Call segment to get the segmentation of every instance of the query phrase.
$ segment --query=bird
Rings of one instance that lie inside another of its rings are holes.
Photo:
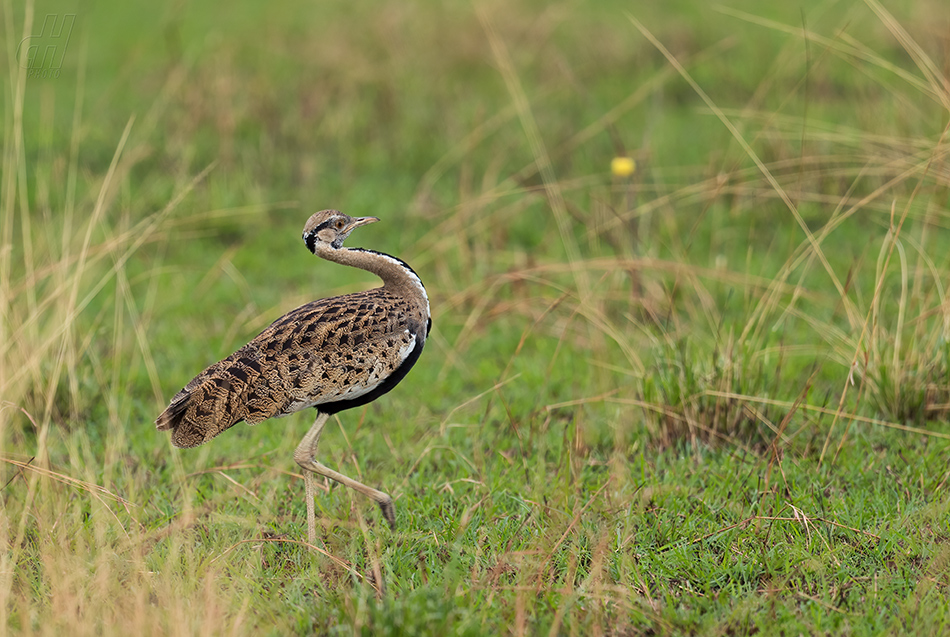
[[[303,229],[302,238],[309,251],[324,260],[369,271],[383,280],[380,288],[312,301],[284,314],[243,347],[198,374],[173,397],[154,423],[159,431],[170,431],[173,446],[185,448],[200,446],[241,421],[251,425],[311,408],[316,409],[316,418],[294,452],[294,460],[303,470],[306,491],[308,540],[315,544],[314,474],[334,480],[375,500],[391,529],[396,529],[395,510],[391,496],[333,470],[317,460],[318,442],[330,416],[366,404],[391,391],[406,375],[419,358],[432,325],[427,292],[419,276],[401,259],[369,249],[344,247],[344,242],[354,229],[379,221],[376,216],[352,217],[336,210],[322,210],[311,215]]]

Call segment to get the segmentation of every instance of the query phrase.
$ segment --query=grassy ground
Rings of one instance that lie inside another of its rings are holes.
[[[814,2],[770,8],[733,1],[718,9],[684,0],[659,10],[617,2],[525,2],[456,4],[416,2],[332,6],[242,2],[225,15],[202,4],[3,3],[3,161],[0,182],[0,627],[16,634],[835,634],[938,633],[950,630],[950,499],[947,468],[950,349],[947,125],[950,108],[950,25],[942,2]],[[332,420],[321,443],[322,460],[395,496],[398,528],[390,532],[370,502],[332,484],[317,496],[319,543],[306,545],[302,479],[291,457],[311,415],[235,428],[198,450],[177,451],[151,423],[172,395],[200,369],[242,345],[281,313],[308,300],[374,285],[366,274],[315,261],[299,242],[300,227],[312,211],[327,207],[382,218],[348,242],[397,254],[421,274],[433,300],[434,332],[417,366],[393,394]],[[47,14],[77,16],[57,74],[37,78],[19,61],[23,34],[39,34]],[[632,176],[610,175],[611,158],[625,154],[638,162]]]

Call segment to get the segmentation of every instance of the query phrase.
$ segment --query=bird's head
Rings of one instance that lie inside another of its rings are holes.
[[[335,210],[324,210],[315,213],[309,218],[304,227],[302,237],[308,248],[311,252],[316,253],[319,244],[335,249],[341,249],[344,241],[355,228],[378,221],[377,217],[359,217],[355,218]]]

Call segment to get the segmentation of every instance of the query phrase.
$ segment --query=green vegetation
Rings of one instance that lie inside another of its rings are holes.
[[[0,187],[0,627],[11,634],[550,634],[939,634],[950,628],[950,505],[948,455],[950,396],[950,173],[947,11],[941,1],[788,4],[679,2],[651,8],[628,3],[236,3],[224,14],[207,3],[14,3],[2,2],[3,152]],[[323,461],[395,496],[398,528],[390,532],[368,500],[335,485],[317,496],[319,545],[306,546],[303,483],[291,453],[310,424],[310,414],[235,428],[197,450],[177,451],[151,423],[173,394],[205,365],[231,352],[285,311],[303,302],[376,284],[366,275],[312,259],[298,238],[309,213],[327,207],[382,219],[349,241],[398,255],[420,272],[433,300],[434,332],[416,368],[393,394],[331,420],[322,441]],[[47,14],[78,16],[56,77],[31,77],[17,49],[25,34],[39,33]],[[632,176],[611,176],[611,159],[625,154],[638,162]]]

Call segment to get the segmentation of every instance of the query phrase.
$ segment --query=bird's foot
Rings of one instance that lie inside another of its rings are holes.
[[[392,498],[387,495],[385,500],[377,500],[383,515],[392,530],[395,530],[396,527],[395,510]]]

